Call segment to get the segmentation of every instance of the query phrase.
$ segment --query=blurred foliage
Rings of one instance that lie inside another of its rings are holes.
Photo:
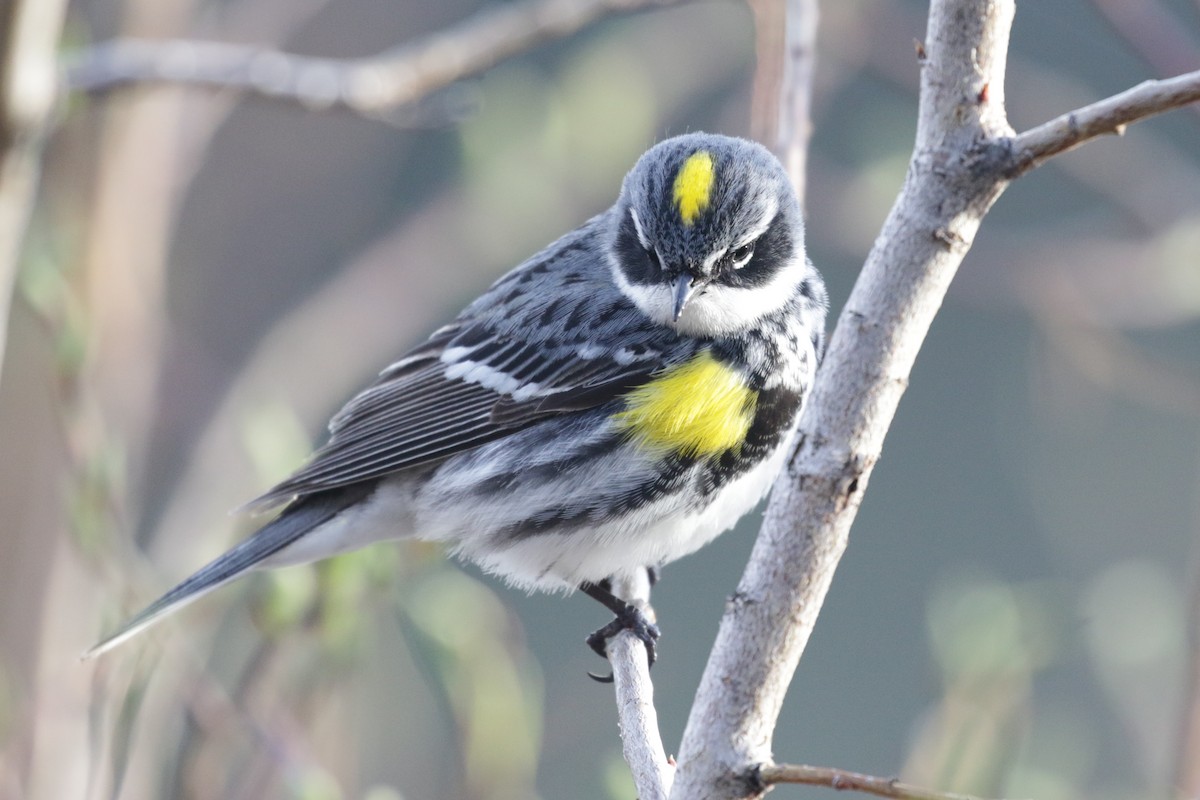
[[[715,0],[601,21],[577,35],[524,52],[407,116],[414,128],[204,94],[145,91],[70,103],[47,156],[45,183],[24,261],[0,397],[0,511],[0,798],[629,798],[634,794],[620,752],[610,691],[585,679],[599,663],[581,641],[606,615],[585,598],[526,597],[452,564],[432,545],[377,546],[316,565],[261,575],[218,593],[94,665],[74,661],[102,630],[246,533],[254,520],[225,516],[301,462],[340,402],[512,265],[612,202],[625,171],[654,140],[690,129],[745,133],[754,56],[751,16],[739,2]],[[1185,789],[1200,743],[1186,740],[1186,718],[1200,714],[1195,674],[1200,516],[1200,158],[1196,113],[1180,111],[1070,154],[1013,185],[986,222],[922,354],[773,744],[778,758],[892,775],[943,789],[1043,800],[1157,797]],[[915,124],[915,39],[922,38],[924,5],[913,0],[823,2],[808,205],[808,245],[839,307],[903,179]],[[296,52],[353,57],[432,33],[481,9],[477,0],[397,4],[376,0],[82,1],[68,24],[72,48],[115,34],[276,42]],[[1019,6],[1007,96],[1013,124],[1023,128],[1152,76],[1155,59],[1087,0]],[[755,520],[666,571],[655,597],[664,632],[655,693],[668,751],[677,741],[722,608],[750,548]],[[1177,56],[1200,64],[1200,14],[1188,0],[1152,0],[1140,7],[1178,21]]]

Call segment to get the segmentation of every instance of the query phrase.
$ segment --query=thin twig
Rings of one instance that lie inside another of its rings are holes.
[[[786,4],[780,0],[746,0],[754,16],[755,28],[755,52],[756,62],[751,97],[750,124],[750,137],[770,147],[782,160],[783,152],[778,145],[786,145],[786,140],[780,137],[779,118],[784,97],[784,72],[786,57]]]
[[[646,648],[640,639],[628,630],[608,641],[607,651],[614,678],[619,723],[624,757],[632,772],[639,800],[666,800],[672,783],[674,767],[666,755],[659,731],[657,716],[653,703],[653,687],[650,677]],[[614,581],[613,590],[617,596],[648,611],[650,584],[645,572],[640,572],[637,579]]]
[[[784,783],[824,786],[841,791],[856,791],[883,797],[904,800],[983,800],[977,796],[931,790],[901,782],[897,779],[872,776],[834,768],[784,764],[772,764],[758,767],[757,778],[765,786]]]
[[[784,91],[780,99],[780,106],[777,151],[781,157],[802,204],[805,198],[808,148],[812,130],[811,114],[815,68],[817,31],[819,13],[817,0],[787,0],[786,42],[784,74]]]
[[[786,167],[798,195],[804,203],[808,145],[811,134],[812,87],[815,67],[818,3],[813,0],[749,0],[755,19],[757,60],[752,97],[751,118],[751,133],[754,138],[768,145]]]
[[[1200,70],[1168,79],[1147,81],[1121,93],[1060,116],[1016,136],[1012,142],[1017,160],[1016,170],[1008,177],[1018,177],[1048,159],[1104,134],[1123,134],[1127,125],[1200,100]]]
[[[379,117],[479,72],[546,39],[570,35],[604,14],[672,4],[680,0],[526,0],[518,3],[490,7],[457,25],[413,44],[402,45],[369,58],[339,59],[306,57],[261,47],[226,43],[180,40],[116,39],[85,50],[67,63],[66,80],[71,89],[94,94],[135,85],[158,84],[238,91],[295,102],[314,109],[343,108],[366,116]]]

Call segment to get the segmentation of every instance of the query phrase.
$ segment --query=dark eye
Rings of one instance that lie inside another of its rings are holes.
[[[754,255],[754,243],[750,242],[739,247],[732,252],[730,256],[730,261],[731,265],[735,270],[744,267]]]

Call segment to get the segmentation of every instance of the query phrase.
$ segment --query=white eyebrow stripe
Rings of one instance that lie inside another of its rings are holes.
[[[702,270],[705,274],[710,274],[712,271],[717,261],[724,257],[729,250],[728,248],[724,248],[710,255],[703,261]]]
[[[648,250],[652,250],[652,245],[645,233],[636,209],[631,206],[629,210],[632,221],[634,225],[637,236],[644,249]]]
[[[778,202],[773,198],[768,198],[766,210],[762,217],[760,224],[750,229],[744,237],[736,242],[731,248],[733,250],[755,241],[765,233],[776,219],[778,212]]]
[[[747,231],[746,235],[735,241],[730,247],[722,249],[713,253],[704,260],[702,268],[705,273],[710,273],[717,262],[727,254],[756,241],[766,232],[775,220],[778,210],[778,203],[773,197],[767,200],[767,206],[759,224]]]

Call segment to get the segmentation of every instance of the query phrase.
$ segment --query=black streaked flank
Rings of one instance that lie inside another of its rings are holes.
[[[681,490],[691,479],[695,458],[678,454],[664,460],[654,481],[622,494],[600,496],[590,502],[545,509],[497,531],[493,541],[514,543],[535,536],[547,534],[559,534],[588,527],[606,519],[636,510]],[[617,445],[624,443],[617,437]]]
[[[700,485],[701,493],[707,497],[760,463],[778,446],[789,429],[803,399],[800,393],[790,389],[776,388],[759,392],[755,415],[742,446],[725,452],[713,460],[704,472]]]
[[[583,447],[576,449],[570,456],[525,467],[521,469],[498,474],[483,480],[472,487],[472,493],[479,497],[486,497],[490,495],[509,491],[522,482],[539,485],[556,479],[612,453],[623,444],[622,436],[614,434],[589,443]]]

